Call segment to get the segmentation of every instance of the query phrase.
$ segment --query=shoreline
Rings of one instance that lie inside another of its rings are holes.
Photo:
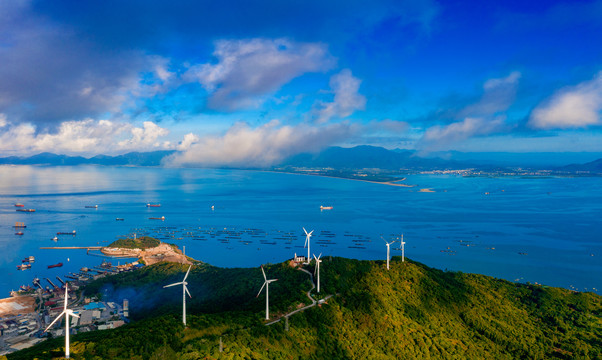
[[[346,180],[351,180],[370,183],[401,187],[406,187],[410,188],[413,187],[417,187],[417,185],[403,184],[399,184],[398,182],[404,181],[408,178],[404,177],[398,180],[386,181],[382,181],[366,180],[353,178],[336,176],[321,174],[316,174],[301,172],[278,171],[276,170],[253,170],[253,171],[273,173],[287,174],[292,175],[311,176],[315,176],[327,178],[341,179]]]

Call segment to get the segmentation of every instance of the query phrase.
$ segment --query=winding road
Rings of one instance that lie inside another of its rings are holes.
[[[312,307],[316,305],[317,301],[311,296],[311,293],[315,288],[316,287],[314,283],[313,274],[310,272],[302,268],[297,269],[306,273],[310,276],[312,287],[306,294],[308,298],[312,301],[312,304],[306,306],[295,310],[286,314],[275,320],[265,324],[267,326],[274,324],[280,321],[281,321],[282,318],[286,318],[299,312],[303,311]],[[333,296],[334,295],[328,295],[322,300],[327,300]]]

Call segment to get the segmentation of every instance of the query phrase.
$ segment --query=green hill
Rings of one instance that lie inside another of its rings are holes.
[[[108,247],[116,248],[139,249],[143,249],[152,248],[160,245],[160,241],[152,237],[145,236],[137,238],[131,238],[119,239],[110,244]]]
[[[162,285],[181,280],[186,267],[174,264],[158,264],[135,272],[113,276],[94,283],[87,288],[87,292],[98,292],[115,300],[124,294],[140,294],[140,302],[131,301],[130,306],[137,321],[117,329],[80,334],[73,337],[71,351],[73,359],[235,359],[258,358],[291,359],[421,359],[456,358],[460,359],[569,358],[594,359],[602,357],[602,297],[591,293],[578,293],[563,289],[513,283],[485,276],[436,270],[415,262],[394,258],[389,272],[382,261],[365,261],[325,257],[321,267],[322,294],[335,294],[328,302],[291,316],[287,332],[283,321],[266,327],[263,322],[265,299],[263,294],[255,298],[263,280],[260,269],[222,269],[203,264],[193,269],[188,279],[191,293],[187,330],[181,324],[181,289],[161,289]],[[304,293],[311,288],[308,275],[282,264],[266,267],[268,277],[280,280],[270,285],[270,309],[272,314],[281,314],[309,301]],[[62,354],[65,338],[58,338],[10,355],[9,359],[48,359]],[[220,336],[223,342],[223,353],[218,348]]]

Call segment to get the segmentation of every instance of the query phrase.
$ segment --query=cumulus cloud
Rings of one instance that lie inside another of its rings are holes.
[[[101,153],[113,153],[127,151],[146,151],[166,148],[166,143],[159,143],[159,138],[167,135],[168,131],[151,122],[144,122],[143,127],[136,127],[130,124],[105,120],[86,119],[81,121],[67,121],[60,124],[55,132],[37,132],[36,126],[29,123],[12,124],[5,120],[5,125],[0,127],[0,151],[4,153],[29,154],[44,152],[50,152],[64,154],[91,155]]]
[[[334,65],[335,61],[329,54],[326,45],[319,43],[301,43],[283,39],[248,39],[244,40],[221,40],[216,42],[216,48],[213,54],[218,62],[214,64],[200,64],[192,66],[182,75],[183,79],[188,81],[197,80],[211,95],[208,102],[209,108],[233,110],[257,106],[263,101],[262,96],[276,91],[283,85],[296,77],[308,72],[316,72],[328,70]]]
[[[479,117],[492,115],[496,113],[505,111],[514,102],[518,85],[521,75],[519,71],[513,71],[508,76],[501,78],[495,78],[487,80],[483,86],[483,94],[481,98],[477,103],[469,105],[464,108],[458,113],[456,117],[461,119],[467,117]]]
[[[532,112],[527,125],[536,129],[556,129],[583,128],[602,124],[601,114],[602,108],[602,71],[592,80],[583,82],[575,86],[564,88],[552,95],[551,98],[538,106]]]
[[[465,107],[456,114],[455,118],[462,119],[446,125],[437,125],[427,128],[422,137],[416,144],[416,148],[425,154],[431,151],[446,150],[454,143],[466,140],[473,137],[482,136],[508,131],[511,127],[506,122],[506,117],[503,113],[511,106],[515,99],[519,80],[521,76],[520,72],[513,71],[507,77],[488,79],[483,86],[483,94],[479,101]]]
[[[447,149],[450,144],[467,139],[474,136],[485,135],[501,131],[507,128],[505,121],[505,117],[499,117],[494,119],[472,118],[466,118],[462,121],[443,126],[438,125],[428,128],[423,137],[420,141],[417,147],[422,149],[426,148],[430,151]]]
[[[349,137],[357,131],[353,125],[342,123],[325,126],[311,126],[303,124],[293,126],[283,125],[277,119],[253,129],[247,123],[238,123],[231,127],[223,136],[207,136],[199,139],[186,150],[180,154],[176,154],[164,161],[164,165],[171,166],[208,166],[263,167],[276,164],[289,156],[304,152],[317,152],[336,142]]]
[[[353,76],[349,69],[345,69],[340,72],[332,76],[330,80],[330,87],[334,95],[334,102],[321,102],[317,103],[314,109],[318,123],[324,123],[333,118],[343,118],[349,116],[357,110],[364,110],[366,103],[366,98],[358,92],[362,81]]]
[[[0,80],[0,111],[10,115],[16,121],[56,124],[69,119],[79,119],[119,111],[134,98],[153,95],[159,90],[156,83],[167,80],[170,76],[165,60],[157,56],[150,56],[141,51],[130,49],[117,52],[105,50],[71,28],[35,14],[27,1],[0,3],[0,38],[2,42],[0,49]]]

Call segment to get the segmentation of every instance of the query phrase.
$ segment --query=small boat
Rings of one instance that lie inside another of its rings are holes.
[[[21,212],[34,212],[37,210],[33,209],[16,209],[16,211]]]
[[[12,227],[19,228],[25,228],[27,227],[24,222],[15,222],[15,225]]]
[[[148,219],[155,220],[160,220],[164,221],[165,219],[165,217],[163,216],[161,217],[151,217]]]
[[[332,210],[333,208],[333,206],[320,206],[320,210]]]
[[[27,263],[22,264],[18,265],[17,264],[17,269],[20,270],[30,269],[31,268],[31,264]]]
[[[15,235],[19,235],[20,236],[25,234],[22,232],[16,232]]]
[[[56,264],[52,265],[48,265],[47,268],[49,269],[51,268],[62,267],[63,265],[62,261],[61,263]]]
[[[124,218],[116,218],[116,221],[124,221]]]
[[[56,236],[54,236],[51,240],[56,242],[57,240],[58,242],[58,237]]]
[[[147,203],[146,206],[149,207],[161,207],[161,204],[155,204]]]
[[[35,257],[33,256],[29,256],[28,259],[29,262],[32,263],[30,262],[35,262]]]
[[[24,205],[20,203],[17,203],[13,205],[16,207],[24,207]]]
[[[84,207],[86,208],[98,208],[98,205],[88,205],[86,206]]]
[[[74,230],[71,232],[57,232],[57,235],[74,235],[74,236],[76,235],[76,231]]]

